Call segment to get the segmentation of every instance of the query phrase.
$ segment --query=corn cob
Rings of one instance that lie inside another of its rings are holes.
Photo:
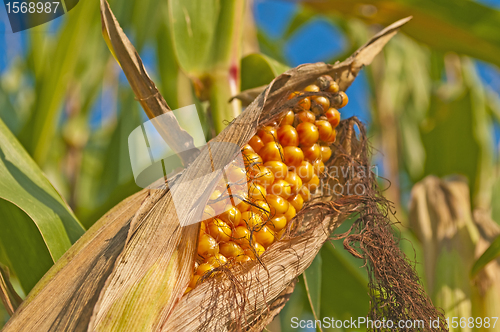
[[[321,177],[325,168],[324,163],[328,161],[332,154],[331,145],[336,139],[336,128],[340,121],[340,113],[338,109],[344,107],[348,100],[347,96],[330,76],[325,75],[318,78],[315,83],[290,94],[288,100],[298,96],[298,102],[278,121],[262,127],[241,150],[244,164],[230,163],[225,170],[230,186],[223,177],[217,185],[204,209],[200,230],[197,250],[198,258],[194,267],[194,272],[186,292],[192,291],[213,269],[227,264],[242,263],[253,260],[264,253],[269,246],[281,237],[296,215],[318,190]],[[301,95],[320,91],[330,93],[334,104],[330,106],[330,99],[320,95],[307,96],[301,99]]]

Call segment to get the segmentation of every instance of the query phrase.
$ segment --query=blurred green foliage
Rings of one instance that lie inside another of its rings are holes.
[[[172,109],[196,103],[207,139],[213,137],[235,113],[235,105],[227,105],[227,97],[243,89],[264,85],[287,68],[283,51],[285,43],[310,22],[320,18],[329,22],[341,31],[348,43],[343,51],[347,55],[362,44],[380,27],[409,15],[414,18],[366,71],[371,109],[370,135],[374,147],[382,153],[375,155],[384,176],[393,183],[386,193],[396,204],[400,221],[406,226],[407,200],[412,184],[430,174],[442,176],[457,173],[466,175],[470,182],[472,208],[492,211],[495,222],[500,223],[500,188],[498,156],[495,150],[493,126],[500,120],[500,98],[477,75],[475,58],[500,66],[500,12],[469,0],[380,1],[376,0],[346,2],[333,0],[300,4],[282,39],[274,40],[261,29],[255,30],[249,14],[242,23],[243,1],[161,1],[145,0],[126,5],[116,0],[109,0],[110,4],[119,21],[141,55],[148,58],[147,69]],[[12,62],[0,79],[0,117],[76,215],[75,221],[88,229],[102,215],[121,200],[139,190],[134,182],[128,155],[127,138],[131,130],[146,120],[132,92],[103,41],[97,1],[82,1],[62,19],[62,26],[54,33],[46,33],[43,26],[27,31],[27,53]],[[337,240],[334,247],[327,243],[316,261],[301,279],[292,298],[280,316],[282,331],[288,331],[290,317],[312,317],[311,302],[320,316],[346,318],[366,315],[369,306],[366,271],[360,268],[363,262],[348,255]],[[1,218],[0,261],[10,266],[22,293],[28,291],[59,255],[49,256],[50,244],[43,240],[44,231],[37,232],[37,219],[3,200],[0,204]],[[412,259],[416,253],[422,259],[417,241],[413,246],[403,243],[403,249]],[[410,229],[402,228],[400,236],[415,239]],[[29,246],[20,241],[13,243],[15,231],[20,233]],[[231,76],[229,70],[240,69],[241,77]],[[257,39],[263,54],[254,46]],[[6,316],[0,308],[0,321]],[[17,255],[4,255],[17,250]],[[306,282],[310,293],[307,297]]]

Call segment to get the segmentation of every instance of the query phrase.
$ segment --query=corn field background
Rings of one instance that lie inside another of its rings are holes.
[[[341,112],[344,119],[354,114],[367,124],[373,152],[373,162],[386,198],[394,202],[402,248],[408,256],[418,262],[417,269],[434,304],[443,308],[447,317],[500,317],[500,199],[500,68],[500,2],[459,0],[276,1],[202,0],[150,0],[122,2],[109,0],[116,17],[141,56],[149,73],[172,109],[196,104],[207,141],[221,131],[242,109],[238,102],[227,103],[231,96],[245,90],[265,85],[288,68],[304,63],[321,61],[333,63],[351,54],[382,27],[410,15],[414,18],[395,36],[371,65],[365,69],[348,91],[349,103]],[[134,182],[128,151],[128,134],[147,119],[102,36],[98,1],[84,0],[72,11],[53,22],[13,35],[3,8],[0,13],[0,263],[8,268],[15,290],[23,298],[53,264],[100,216],[124,199],[141,189]],[[342,240],[327,242],[301,278],[290,301],[268,329],[272,331],[291,331],[291,318],[314,319],[314,315],[342,319],[366,316],[369,309],[368,278],[362,262],[343,250]],[[6,309],[0,305],[0,328],[9,318]],[[346,231],[351,224],[347,221],[337,232]]]

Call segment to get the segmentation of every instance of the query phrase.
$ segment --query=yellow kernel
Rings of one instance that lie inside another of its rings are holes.
[[[214,268],[211,264],[207,263],[203,263],[197,268],[196,273],[197,275],[202,276],[210,271],[212,271]]]
[[[334,129],[333,128],[331,124],[326,120],[316,120],[315,124],[319,131],[319,139],[325,142],[328,142],[331,136]]]
[[[281,196],[276,195],[272,194],[268,194],[270,195],[267,195],[266,200],[270,208],[270,212],[271,216],[275,216],[277,215],[284,214],[288,209],[288,205],[289,205],[288,201]]]
[[[261,139],[264,144],[277,141],[277,129],[270,126],[266,126],[259,130],[258,135]]]
[[[342,100],[339,106],[337,107],[340,108],[341,108],[347,105],[348,101],[348,97],[345,93],[344,91],[340,91],[339,94],[342,98]]]
[[[247,153],[251,152],[253,153],[255,152],[252,147],[248,144],[246,144],[242,147],[241,152],[243,153]]]
[[[269,186],[274,182],[275,178],[275,177],[273,173],[270,169],[264,166],[263,165],[260,169],[255,172],[253,172],[252,177],[254,182],[261,185],[265,188]]]
[[[241,255],[238,255],[240,256],[236,257],[235,261],[239,263],[242,263],[253,260],[247,255],[245,254]]]
[[[217,218],[214,218],[208,225],[208,233],[217,241],[222,242],[229,241],[231,236],[231,228],[223,221]]]
[[[228,180],[231,183],[235,183],[242,184],[246,181],[247,177],[246,170],[242,168],[234,166],[233,167],[229,167],[226,173]]]
[[[330,100],[325,97],[321,96],[317,96],[310,98],[312,99],[311,110],[316,114],[322,114],[327,111],[330,106]]]
[[[253,212],[249,211],[242,213],[242,219],[249,229],[258,228],[263,224],[262,218],[257,214]]]
[[[305,146],[309,146],[316,143],[318,141],[319,137],[319,131],[317,127],[312,123],[308,122],[302,122],[297,126],[296,131],[298,132],[300,144]]]
[[[299,194],[297,194],[288,199],[289,203],[292,204],[296,211],[298,211],[302,209],[304,202],[304,201],[301,195]]]
[[[309,96],[299,100],[298,104],[297,104],[300,109],[308,110],[310,108],[311,104]],[[304,93],[303,92],[295,91],[288,96],[288,100],[289,100],[295,97],[300,96]]]
[[[265,166],[272,171],[275,178],[275,180],[284,180],[286,177],[288,173],[288,168],[286,164],[281,161],[269,161],[264,164],[264,166]]]
[[[198,254],[204,257],[208,257],[212,256],[218,252],[218,245],[216,240],[211,236],[207,234],[202,234],[199,239],[198,248],[197,250]]]
[[[250,244],[251,234],[250,230],[245,226],[237,226],[233,231],[233,241],[235,242],[243,248],[249,248]]]
[[[302,111],[297,114],[298,119],[301,123],[304,122],[314,123],[316,119],[316,117],[313,112],[309,111]]]
[[[220,245],[220,253],[226,257],[228,258],[235,257],[236,257],[244,253],[242,248],[236,243],[232,241],[230,241]]]
[[[215,215],[217,215],[223,212],[226,205],[230,203],[230,200],[229,195],[223,195],[221,191],[219,190],[215,190],[211,195],[209,200],[208,205],[213,208]]]
[[[248,195],[250,200],[265,200],[266,194],[266,189],[262,186],[256,183],[251,183],[249,186],[249,193]]]
[[[194,289],[197,285],[198,282],[201,277],[201,275],[194,274],[189,284],[189,287],[192,289]]]
[[[286,226],[287,222],[285,215],[280,215],[271,219],[266,225],[272,230],[276,232],[280,231],[282,229]]]
[[[287,178],[284,180],[289,183],[291,187],[291,194],[297,194],[302,186],[302,181],[298,175],[294,172],[293,171],[289,171]]]
[[[245,167],[251,166],[254,165],[258,165],[263,163],[263,161],[260,155],[256,153],[248,153],[250,154],[243,155],[243,158]]]
[[[265,251],[265,249],[260,243],[256,242],[255,241],[252,245],[252,248],[246,249],[244,252],[244,253],[253,259],[257,256],[257,257],[262,255]]]
[[[304,154],[302,150],[299,147],[295,146],[286,146],[283,151],[284,160],[286,165],[291,166],[299,166],[304,159]]]
[[[317,190],[318,186],[319,188],[320,181],[317,175],[315,174],[311,180],[306,184],[306,186],[312,194],[313,193]]]
[[[206,205],[204,209],[203,215],[202,216],[202,220],[211,220],[214,216],[215,218],[215,211],[211,206],[207,205]]]
[[[336,109],[334,108],[330,108],[325,114],[326,117],[330,124],[331,124],[332,128],[336,128],[340,122],[341,116],[340,112]]]
[[[299,193],[302,197],[305,202],[309,201],[311,199],[311,195],[310,191],[306,185],[303,185],[300,190]]]
[[[257,200],[251,206],[249,211],[253,212],[261,217],[261,219],[265,221],[266,220],[270,217],[271,211],[270,207],[266,201],[261,200]]]
[[[314,164],[314,161],[320,159],[321,155],[320,145],[316,144],[300,146],[304,154],[304,159]]]
[[[276,195],[282,196],[283,198],[288,199],[291,195],[291,186],[287,181],[283,180],[276,180],[270,188],[270,193]]]
[[[289,204],[289,209],[287,211],[284,216],[286,217],[288,223],[289,222],[296,216],[296,210],[292,204]]]
[[[332,154],[332,151],[330,147],[325,145],[321,145],[320,148],[322,161],[325,162],[329,160]]]
[[[255,153],[259,153],[260,149],[264,146],[264,144],[259,136],[255,135],[250,139],[250,140],[248,144],[251,146]]]
[[[330,86],[329,86],[327,91],[331,93],[337,93],[339,90],[339,86],[337,82],[333,81],[334,82],[331,82]]]
[[[249,210],[250,205],[247,203],[249,200],[247,191],[240,191],[233,195],[233,201],[236,205],[236,208],[242,213]]]
[[[241,222],[241,214],[240,210],[236,207],[231,205],[228,209],[226,206],[226,211],[219,216],[220,219],[226,223],[234,227],[238,226]]]
[[[309,92],[319,92],[320,90],[320,89],[317,85],[311,84],[313,85],[308,85],[305,89],[304,87],[304,91]]]
[[[304,161],[295,169],[295,173],[299,176],[303,183],[305,183],[309,182],[312,178],[314,174],[314,169],[313,165],[309,162],[308,161]]]
[[[278,130],[278,138],[281,145],[285,147],[286,146],[298,146],[299,144],[299,137],[297,132],[295,128],[291,125],[282,125]]]
[[[253,233],[257,242],[261,244],[266,248],[272,244],[274,242],[275,238],[274,232],[267,226],[265,225],[259,230]]]
[[[291,110],[287,112],[283,118],[280,123],[280,126],[290,125],[294,125],[293,124],[295,118],[295,115],[293,111]]]
[[[312,164],[314,168],[315,173],[317,176],[321,176],[325,170],[325,166],[322,160],[321,159],[317,159],[313,161]]]
[[[221,266],[222,266],[228,262],[227,258],[224,255],[220,254],[216,254],[208,259],[206,262],[211,265],[215,268]]]
[[[282,161],[284,152],[283,151],[283,147],[276,141],[272,141],[267,143],[266,143],[259,153],[259,154],[264,162],[273,161]]]
[[[204,222],[200,222],[200,236],[205,233],[206,233],[206,224]]]

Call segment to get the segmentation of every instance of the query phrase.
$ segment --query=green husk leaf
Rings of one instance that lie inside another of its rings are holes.
[[[241,61],[241,71],[242,73],[241,90],[247,90],[269,84],[274,78],[290,68],[265,55],[256,53],[245,56]]]
[[[483,269],[484,267],[492,261],[499,257],[500,257],[500,236],[498,236],[483,254],[477,259],[472,268],[470,273],[471,277],[473,277],[477,275],[479,271]]]

